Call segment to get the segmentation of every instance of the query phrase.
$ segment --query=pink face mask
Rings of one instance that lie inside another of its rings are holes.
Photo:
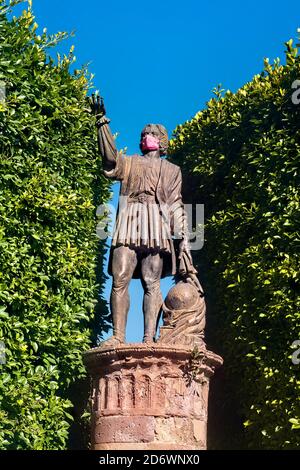
[[[147,134],[142,138],[141,147],[143,151],[152,151],[159,150],[160,146],[160,142],[158,138],[152,135],[148,134]]]

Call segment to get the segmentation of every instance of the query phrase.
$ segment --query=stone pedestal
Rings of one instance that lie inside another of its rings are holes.
[[[222,364],[222,358],[203,348],[194,353],[189,349],[181,346],[177,347],[158,343],[151,345],[136,343],[138,344],[125,344],[113,349],[95,348],[85,353],[84,360],[93,382],[92,405],[92,450],[155,450],[182,449],[189,450],[206,449],[206,437],[209,382],[215,368]]]

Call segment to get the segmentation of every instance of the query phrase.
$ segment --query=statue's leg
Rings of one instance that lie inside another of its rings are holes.
[[[163,257],[158,253],[156,254],[149,254],[143,257],[141,264],[142,282],[144,289],[143,311],[144,315],[144,342],[153,342],[156,334],[157,318],[163,301],[160,286],[160,282],[163,266]]]
[[[113,336],[123,342],[125,341],[125,334],[127,319],[130,303],[128,288],[137,264],[137,255],[135,251],[125,246],[120,246],[113,249],[112,262],[112,267],[113,283],[111,295],[111,310],[113,322]]]

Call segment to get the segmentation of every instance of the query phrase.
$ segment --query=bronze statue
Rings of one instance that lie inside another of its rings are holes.
[[[125,333],[130,300],[128,290],[131,278],[140,278],[144,289],[143,311],[144,317],[144,342],[150,343],[155,340],[158,318],[164,305],[160,289],[160,279],[165,276],[179,274],[185,281],[193,284],[202,296],[202,289],[196,276],[197,272],[194,268],[190,252],[187,220],[181,195],[182,177],[180,168],[162,157],[168,153],[168,135],[165,128],[158,124],[149,124],[142,130],[140,143],[141,155],[126,156],[118,152],[109,125],[110,121],[106,116],[103,100],[100,96],[92,95],[91,105],[93,113],[96,117],[99,150],[102,157],[104,174],[109,178],[121,181],[119,205],[117,219],[110,252],[109,271],[113,278],[111,297],[111,309],[113,324],[113,336],[104,343],[106,347],[110,346],[114,347],[125,341]],[[168,324],[170,324],[170,310],[168,310]]]

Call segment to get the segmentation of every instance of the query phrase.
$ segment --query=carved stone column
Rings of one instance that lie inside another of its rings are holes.
[[[95,348],[85,353],[84,360],[93,382],[92,407],[92,450],[128,450],[183,449],[187,450],[206,449],[206,436],[209,381],[216,367],[222,365],[222,358],[211,352],[206,350],[204,345],[194,355],[190,348],[156,343],[152,345],[139,344],[125,344],[113,349]]]

